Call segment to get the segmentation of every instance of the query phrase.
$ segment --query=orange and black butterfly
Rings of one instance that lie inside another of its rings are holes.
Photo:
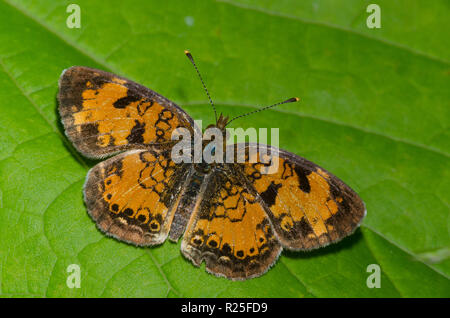
[[[227,163],[176,163],[170,153],[177,141],[172,140],[172,132],[182,127],[195,134],[194,120],[173,102],[147,88],[122,77],[103,71],[75,65],[63,72],[59,82],[59,110],[66,134],[77,150],[88,158],[109,158],[95,165],[88,173],[84,187],[84,198],[89,213],[101,231],[120,240],[140,246],[148,246],[163,243],[168,236],[171,241],[177,241],[183,236],[181,247],[182,254],[198,266],[205,260],[207,272],[234,280],[251,278],[262,275],[275,263],[283,248],[293,250],[309,250],[335,242],[352,233],[361,222],[366,213],[364,203],[354,191],[335,176],[313,163],[290,152],[259,144],[245,144],[242,148],[245,154],[243,162]],[[266,153],[275,153],[279,168],[269,173],[261,171],[267,167]],[[224,132],[229,119],[220,115],[214,126]],[[186,51],[187,55],[198,71],[190,53]],[[297,101],[290,99],[282,103]]]

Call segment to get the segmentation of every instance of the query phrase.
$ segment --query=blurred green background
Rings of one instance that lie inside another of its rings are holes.
[[[389,297],[450,297],[449,134],[450,56],[448,31],[449,1],[375,1],[381,7],[381,29],[369,29],[366,25],[368,1],[229,0],[225,1],[18,1],[8,0],[0,4],[0,297]],[[302,98],[300,103],[290,104],[234,122],[233,127],[280,127],[280,147],[313,161],[338,176],[358,192],[366,203],[368,214],[361,227],[354,235],[337,244],[309,253],[284,252],[274,267],[262,277],[242,282],[233,282],[207,274],[203,267],[197,268],[181,256],[178,245],[168,242],[156,248],[137,248],[103,236],[88,216],[82,198],[82,187],[87,170],[97,162],[86,160],[72,148],[59,124],[56,99],[57,82],[62,70],[73,65],[84,65],[114,72],[147,86],[179,104],[195,118],[211,123],[214,117],[194,70],[182,52],[186,49],[191,50],[220,111],[232,116],[294,96]],[[81,7],[81,29],[71,29],[66,26],[67,5],[74,2]],[[81,289],[71,289],[66,286],[68,264],[81,265]],[[381,269],[381,288],[367,288],[368,264],[379,264]]]

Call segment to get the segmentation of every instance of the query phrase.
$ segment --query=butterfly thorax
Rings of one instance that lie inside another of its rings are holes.
[[[212,124],[206,127],[206,130],[211,128],[215,128],[219,129],[222,133],[222,137],[223,137],[222,141],[223,153],[225,156],[226,144],[226,132],[225,128],[228,122],[229,117],[224,117],[221,113],[218,119],[217,118],[216,124]],[[210,172],[212,168],[216,167],[218,165],[223,165],[215,162],[207,162],[202,155],[202,163],[194,163],[194,169],[200,173],[206,174]],[[215,155],[218,144],[212,140],[207,140],[203,139],[202,144],[202,154],[207,153],[213,156]],[[193,144],[191,149],[195,149]]]

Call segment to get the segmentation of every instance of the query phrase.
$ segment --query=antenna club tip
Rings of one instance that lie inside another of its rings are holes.
[[[298,97],[294,97],[292,98],[291,98],[283,102],[284,103],[298,102],[300,99]]]
[[[188,50],[184,50],[184,52],[186,55],[190,54],[190,51]]]

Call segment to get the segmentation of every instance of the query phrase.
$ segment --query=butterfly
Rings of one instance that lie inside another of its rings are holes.
[[[101,159],[108,157],[89,170],[83,189],[85,203],[89,214],[102,232],[119,240],[139,246],[149,246],[163,243],[168,238],[176,243],[182,236],[181,253],[198,267],[204,261],[208,272],[234,280],[244,280],[262,275],[275,263],[282,250],[311,250],[340,240],[353,232],[359,225],[366,214],[365,204],[352,189],[331,173],[311,162],[290,152],[267,145],[256,144],[226,145],[226,149],[242,147],[245,161],[226,163],[196,163],[174,162],[171,151],[176,144],[172,137],[175,130],[182,128],[195,134],[195,124],[192,118],[179,106],[155,92],[126,78],[108,72],[81,66],[75,66],[63,71],[59,81],[59,111],[66,135],[79,152],[89,158]],[[279,168],[267,174],[267,153],[275,154]],[[224,132],[225,128],[232,120],[217,114],[214,126]],[[210,99],[210,97],[191,54],[185,51],[194,66]],[[293,102],[298,99],[290,99],[282,103]]]

